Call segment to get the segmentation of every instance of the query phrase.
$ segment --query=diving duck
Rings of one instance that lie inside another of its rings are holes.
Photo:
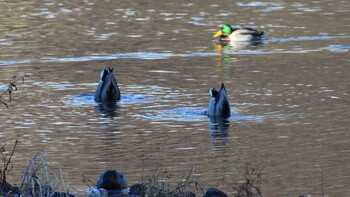
[[[228,24],[224,24],[218,32],[214,35],[213,36],[214,38],[219,37],[219,40],[222,41],[245,42],[254,41],[262,40],[261,39],[264,34],[264,32],[250,28],[233,28]]]
[[[100,80],[97,88],[94,95],[94,100],[98,102],[116,102],[114,101],[120,100],[121,94],[120,96],[120,91],[115,77],[113,73],[113,68],[108,67],[102,70],[100,76]]]
[[[116,191],[124,189],[127,187],[127,180],[122,174],[119,170],[104,170],[100,175],[96,183],[96,185],[98,189],[102,188],[108,191],[113,190],[111,191]]]
[[[224,83],[222,83],[219,91],[213,88],[210,89],[210,102],[207,110],[207,114],[210,116],[219,116],[225,118],[230,117],[231,114],[229,101],[228,100],[228,96],[226,90],[224,86]]]
[[[205,192],[203,197],[227,197],[227,194],[226,194],[220,190],[216,188],[208,188]]]

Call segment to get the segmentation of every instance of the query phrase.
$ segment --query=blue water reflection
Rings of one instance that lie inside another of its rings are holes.
[[[72,97],[68,99],[63,101],[65,104],[70,105],[80,106],[85,105],[97,105],[97,104],[94,100],[94,95],[92,94],[81,94],[73,96]],[[125,104],[131,104],[143,102],[155,102],[151,99],[146,97],[146,96],[139,94],[122,94],[121,96],[121,100],[117,102],[118,105]]]
[[[180,107],[178,108],[171,108],[160,110],[149,110],[145,111],[149,114],[144,117],[150,119],[167,120],[172,120],[184,122],[193,121],[198,121],[205,120],[206,118],[205,112],[205,108],[189,107]]]

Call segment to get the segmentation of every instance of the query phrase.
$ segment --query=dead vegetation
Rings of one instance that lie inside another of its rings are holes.
[[[67,174],[58,166],[48,164],[48,156],[46,152],[38,152],[27,164],[21,177],[19,188],[7,183],[6,178],[6,174],[12,170],[11,159],[14,154],[18,141],[16,140],[11,151],[6,151],[4,144],[1,149],[3,165],[0,169],[0,196],[9,196],[7,197],[18,196],[47,197],[60,197],[75,196],[69,193],[69,183]],[[198,178],[195,175],[195,167],[192,167],[186,175],[179,177],[177,177],[170,173],[166,168],[162,170],[157,169],[149,172],[147,175],[144,175],[144,169],[142,175],[142,183],[133,185],[130,189],[129,194],[125,193],[117,196],[132,196],[165,197],[196,197],[195,191],[196,192],[203,194],[205,190],[200,186]],[[245,181],[236,184],[233,188],[236,192],[233,196],[237,197],[262,197],[261,184],[261,173],[249,164],[245,165]],[[87,177],[83,176],[83,182],[88,185],[91,189],[97,186],[90,180]],[[223,194],[217,196],[228,196],[221,192]],[[204,196],[212,196],[208,195],[204,194]],[[135,193],[130,193],[132,190]],[[214,190],[212,188],[211,194]]]
[[[21,196],[44,197],[53,197],[51,196],[59,197],[74,196],[69,193],[69,184],[67,174],[63,172],[61,168],[57,167],[58,166],[48,164],[47,159],[47,152],[38,152],[27,164],[21,177],[20,187],[19,188],[8,183],[6,179],[7,174],[12,170],[11,159],[14,154],[18,141],[16,139],[14,146],[10,152],[6,151],[5,146],[7,145],[3,145],[1,149],[2,156],[3,166],[0,170],[0,196],[6,196],[10,197],[15,196]]]
[[[235,197],[263,197],[261,189],[261,172],[260,172],[250,164],[246,164],[245,169],[245,181],[244,181],[241,183],[237,183],[233,188],[237,193],[236,192]]]
[[[6,108],[9,108],[9,104],[8,103],[12,101],[12,93],[15,91],[17,91],[17,84],[20,80],[23,84],[25,79],[26,78],[32,75],[31,73],[24,73],[26,74],[18,75],[13,75],[11,80],[10,83],[7,88],[0,96],[0,103],[4,105],[5,105]],[[5,98],[6,94],[8,98]]]
[[[19,193],[24,196],[50,197],[54,195],[65,196],[69,196],[69,185],[67,173],[66,175],[61,168],[54,165],[49,165],[47,161],[47,156],[48,156],[46,152],[38,152],[27,164],[21,178],[21,184],[19,189]]]
[[[175,178],[174,174],[169,173],[167,169],[161,170],[156,170],[148,175],[142,177],[142,185],[144,185],[146,189],[145,194],[150,197],[157,196],[167,196],[171,197],[190,196],[196,196],[191,191],[199,191],[203,192],[203,189],[199,186],[198,178],[194,176],[195,167],[192,167],[186,175],[179,178]],[[181,181],[174,181],[176,179]]]
[[[8,196],[18,191],[18,188],[13,186],[7,182],[6,178],[6,174],[10,172],[14,166],[10,165],[12,156],[13,156],[15,150],[18,142],[18,140],[16,140],[14,145],[11,151],[10,152],[6,151],[5,146],[6,148],[6,144],[3,145],[1,149],[2,158],[3,166],[4,167],[0,168],[0,196]]]
[[[193,176],[195,167],[192,167],[188,174],[180,179],[180,182],[172,184],[174,180],[174,176],[165,169],[162,171],[157,170],[142,178],[142,185],[144,185],[145,191],[146,196],[157,197],[163,196],[172,197],[192,197],[196,196],[194,192],[204,193],[204,196],[210,196],[214,194],[206,194],[204,189],[200,187],[198,178]],[[234,195],[236,197],[263,197],[261,189],[261,172],[254,167],[249,163],[245,165],[245,173],[244,171],[245,180],[241,182],[234,185],[233,188],[236,192]],[[217,190],[221,192],[213,192],[216,194],[213,196],[228,196],[219,190]]]

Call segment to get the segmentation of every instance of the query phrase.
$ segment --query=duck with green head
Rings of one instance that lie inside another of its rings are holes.
[[[224,24],[218,32],[214,35],[213,36],[214,38],[219,37],[219,40],[222,41],[230,41],[243,42],[256,41],[261,40],[261,39],[264,34],[264,32],[250,28],[233,28],[228,24]]]

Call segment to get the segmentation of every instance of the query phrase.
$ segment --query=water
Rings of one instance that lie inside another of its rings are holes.
[[[20,139],[13,160],[14,168],[8,177],[10,182],[17,183],[26,162],[39,150],[48,151],[50,162],[60,164],[69,175],[72,191],[82,195],[88,188],[82,181],[81,173],[95,181],[104,168],[119,168],[129,180],[129,185],[141,181],[143,169],[166,168],[175,175],[183,176],[195,165],[195,175],[199,180],[202,188],[217,187],[232,196],[234,191],[232,187],[235,183],[244,180],[245,164],[250,163],[258,169],[262,169],[262,191],[267,196],[321,195],[322,191],[329,196],[348,196],[350,192],[347,186],[349,179],[349,91],[350,35],[348,22],[350,6],[347,1],[286,1],[270,2],[248,1],[234,3],[230,1],[217,2],[201,1],[192,3],[167,1],[139,3],[89,0],[70,2],[47,1],[43,2],[29,1],[22,3],[0,2],[0,47],[2,52],[0,58],[0,90],[4,91],[12,75],[29,72],[34,74],[23,83],[19,84],[9,108],[0,107],[0,142],[12,145],[15,139]],[[220,46],[211,38],[222,23],[230,23],[234,26],[248,26],[264,30],[266,35],[262,42],[250,44],[237,42],[230,46]],[[112,107],[95,104],[92,95],[97,85],[100,72],[106,66],[113,66],[122,94],[122,100]],[[229,95],[232,116],[226,121],[209,119],[204,113],[209,101],[209,87],[218,88],[223,81]]]

